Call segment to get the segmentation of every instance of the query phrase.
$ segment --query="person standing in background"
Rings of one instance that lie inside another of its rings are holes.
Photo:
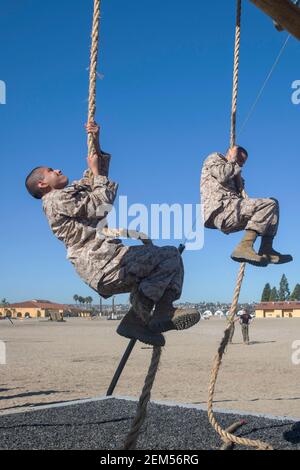
[[[243,312],[241,316],[240,317],[240,322],[242,331],[243,341],[245,345],[249,345],[250,342],[249,337],[249,326],[252,320],[252,318],[247,309],[243,309]]]

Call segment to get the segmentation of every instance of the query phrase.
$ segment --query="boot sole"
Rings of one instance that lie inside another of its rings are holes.
[[[242,257],[237,257],[232,255],[231,258],[232,260],[237,262],[240,263],[245,263],[250,264],[257,267],[267,267],[269,263],[267,261],[263,263],[261,262],[249,259],[246,259]]]
[[[198,312],[196,313],[184,314],[177,317],[173,320],[152,320],[149,324],[149,328],[156,333],[163,333],[168,331],[175,330],[180,331],[188,329],[192,327],[200,321],[201,317],[200,313]]]
[[[290,258],[283,260],[276,261],[272,261],[272,259],[270,258],[268,258],[269,264],[277,265],[281,265],[289,263],[294,261],[293,257],[290,257]]]
[[[158,335],[155,337],[151,337],[141,333],[135,332],[130,331],[127,327],[123,327],[121,324],[117,329],[117,332],[119,335],[128,339],[134,339],[151,346],[160,347],[166,346],[165,345],[165,339],[162,335]]]
[[[289,263],[293,261],[293,258],[292,260],[284,261],[274,262],[270,261],[269,263],[275,265],[281,265]]]

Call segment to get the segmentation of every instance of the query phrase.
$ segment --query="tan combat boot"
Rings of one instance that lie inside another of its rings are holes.
[[[237,246],[231,256],[232,259],[240,263],[248,263],[255,266],[262,267],[266,267],[268,264],[268,257],[258,255],[255,251],[253,247],[258,235],[255,231],[251,230],[246,230],[245,235],[241,242]]]
[[[283,264],[288,263],[293,261],[293,257],[290,255],[283,255],[273,249],[273,243],[274,237],[268,236],[263,236],[261,246],[259,251],[259,255],[264,256],[266,256],[271,264]]]
[[[177,309],[174,307],[172,302],[174,297],[172,291],[167,290],[161,300],[157,304],[154,312],[152,318],[149,323],[149,327],[153,332],[157,333],[161,333],[166,332],[172,330],[184,330],[189,328],[193,326],[198,323],[201,317],[199,312],[195,309]]]
[[[149,328],[134,311],[132,307],[121,322],[117,329],[117,333],[121,336],[125,337],[129,339],[134,339],[142,342],[148,345],[159,347],[163,347],[165,344],[165,340],[163,335],[154,333]]]

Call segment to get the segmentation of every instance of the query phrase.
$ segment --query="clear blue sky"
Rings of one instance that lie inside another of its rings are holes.
[[[111,177],[120,183],[119,195],[127,195],[130,203],[199,203],[199,176],[203,160],[211,151],[223,151],[228,147],[232,72],[232,55],[235,9],[235,0],[209,2],[169,0],[103,0],[99,70],[105,78],[98,82],[98,104],[97,119],[102,125],[102,146],[113,154]],[[7,84],[7,105],[0,105],[0,145],[2,168],[1,195],[1,280],[0,297],[7,297],[11,302],[34,298],[45,298],[62,302],[71,302],[74,294],[97,296],[79,278],[65,257],[65,247],[52,235],[39,203],[28,196],[24,188],[24,178],[32,167],[45,164],[60,168],[74,180],[81,174],[85,167],[86,141],[83,126],[86,119],[90,36],[92,0],[62,0],[58,1],[18,0],[11,2],[0,0],[0,34],[1,50],[0,79]],[[283,251],[293,253],[295,260],[293,264],[261,270],[249,266],[241,297],[242,301],[259,300],[264,283],[278,284],[284,271],[292,286],[300,281],[299,262],[300,248],[299,243],[300,221],[299,210],[300,188],[299,129],[300,107],[291,103],[291,83],[300,78],[300,44],[293,38],[240,141],[249,151],[251,157],[244,172],[248,194],[255,197],[277,197],[281,203],[281,223],[277,245]],[[231,300],[239,265],[230,260],[230,254],[241,235],[226,236],[214,231],[206,231],[204,249],[184,255],[186,274],[183,300]],[[239,123],[245,117],[287,34],[278,34],[269,19],[247,1],[244,10],[239,107]]]

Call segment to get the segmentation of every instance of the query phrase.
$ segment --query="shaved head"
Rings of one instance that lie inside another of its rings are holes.
[[[33,169],[27,177],[26,180],[25,184],[28,191],[33,197],[37,199],[41,199],[43,196],[43,191],[38,185],[39,182],[44,180],[45,175],[43,171],[44,167],[38,167],[34,169]]]
[[[65,188],[68,184],[68,178],[59,170],[55,170],[49,167],[41,166],[33,169],[26,179],[26,187],[28,191],[33,197],[37,199],[41,199],[48,193],[53,190],[61,189]]]

